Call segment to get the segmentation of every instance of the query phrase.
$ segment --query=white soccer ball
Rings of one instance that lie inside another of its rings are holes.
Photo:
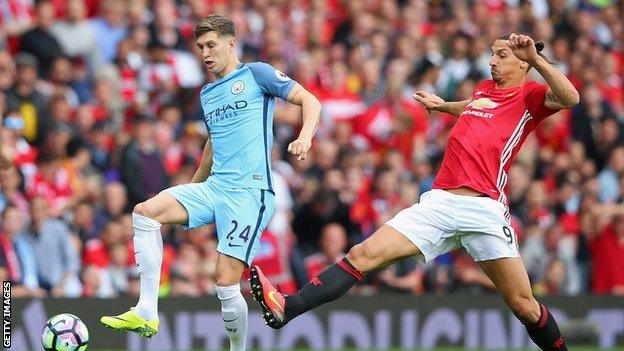
[[[83,351],[87,349],[89,338],[89,333],[87,328],[83,321],[77,316],[68,313],[64,313],[52,317],[48,320],[41,333],[42,343],[43,348],[47,351]]]

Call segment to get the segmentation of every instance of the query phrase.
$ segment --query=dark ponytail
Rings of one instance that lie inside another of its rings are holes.
[[[535,43],[536,50],[538,54],[539,55],[547,61],[547,62],[552,64],[554,62],[552,62],[541,52],[544,50],[545,46],[544,42],[540,41],[536,42]]]
[[[538,53],[542,53],[540,52],[545,48],[545,44],[543,42],[539,41],[537,42],[535,42],[535,46]]]

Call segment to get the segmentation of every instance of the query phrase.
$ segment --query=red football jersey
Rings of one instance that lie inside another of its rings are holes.
[[[462,187],[471,188],[507,205],[506,189],[507,183],[507,174],[519,149],[530,132],[535,129],[541,120],[557,111],[544,106],[545,96],[548,86],[534,81],[529,81],[521,86],[503,89],[496,88],[494,80],[486,80],[476,86],[471,100],[456,122],[450,133],[441,167],[434,181],[433,189],[452,189]]]

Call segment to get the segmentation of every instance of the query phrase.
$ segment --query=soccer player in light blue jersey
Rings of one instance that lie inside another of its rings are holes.
[[[162,258],[162,239],[159,227],[164,224],[181,224],[188,228],[195,228],[215,222],[218,238],[218,258],[216,272],[216,291],[222,307],[222,316],[230,342],[230,350],[245,350],[248,308],[240,290],[239,281],[244,270],[251,263],[258,248],[260,237],[274,211],[274,197],[270,158],[271,154],[274,102],[277,97],[303,107],[303,125],[297,139],[288,145],[288,151],[301,159],[305,159],[318,123],[321,105],[317,99],[300,85],[270,65],[261,62],[241,63],[236,54],[235,26],[231,20],[220,15],[210,15],[198,22],[195,31],[196,42],[208,70],[216,75],[217,80],[207,84],[201,89],[200,98],[209,135],[199,168],[190,183],[169,188],[134,208],[133,215],[135,258],[140,271],[141,291],[138,305],[119,316],[102,317],[102,323],[112,329],[135,332],[142,336],[151,337],[158,332],[157,302]]]

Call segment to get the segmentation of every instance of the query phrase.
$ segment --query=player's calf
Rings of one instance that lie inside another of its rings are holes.
[[[259,267],[253,266],[251,272],[251,283],[253,296],[260,304],[263,310],[263,317],[272,328],[279,329],[295,317],[323,304],[337,299],[342,296],[364,276],[345,258],[329,267],[316,277],[312,278],[296,295],[285,296],[278,292],[263,274]]]
[[[254,296],[260,303],[263,309],[263,315],[268,325],[274,328],[279,328],[295,317],[309,310],[328,302],[333,301],[344,295],[352,287],[363,278],[364,273],[381,266],[398,258],[420,254],[419,249],[402,234],[388,225],[384,225],[365,241],[351,249],[344,259],[329,267],[316,277],[312,278],[296,295],[284,296],[277,291],[266,278],[262,277],[261,270],[257,267],[252,267],[251,279]]]
[[[285,318],[287,321],[309,310],[321,305],[335,300],[347,293],[355,284],[363,279],[363,274],[353,266],[347,256],[337,263],[327,268],[316,277],[314,277],[295,295],[286,297],[285,312]]]
[[[240,291],[240,284],[228,286],[216,286],[215,290],[221,303],[221,311],[225,329],[230,340],[230,351],[245,351],[247,323],[248,309],[247,304]]]
[[[512,311],[525,326],[529,335],[535,344],[543,350],[552,351],[567,351],[567,347],[556,322],[554,318],[544,305],[538,304],[534,299],[526,300],[524,306],[512,306]],[[539,306],[537,310],[530,305],[536,304]]]
[[[219,253],[217,263],[215,278],[216,285],[215,289],[221,304],[221,311],[224,327],[230,341],[230,351],[244,351],[246,342],[248,311],[248,307],[246,302],[241,293],[240,286],[240,278],[245,268],[243,261],[226,254]]]
[[[133,220],[134,234],[133,239],[135,258],[141,281],[141,290],[138,302],[136,306],[136,313],[140,316],[148,320],[158,320],[158,293],[163,253],[163,249],[162,238],[160,230],[161,224],[150,218],[133,212],[132,218]]]
[[[544,305],[540,305],[541,313],[537,322],[533,324],[526,324],[527,332],[536,345],[538,345],[542,350],[555,351],[568,351],[567,346],[554,318]]]

